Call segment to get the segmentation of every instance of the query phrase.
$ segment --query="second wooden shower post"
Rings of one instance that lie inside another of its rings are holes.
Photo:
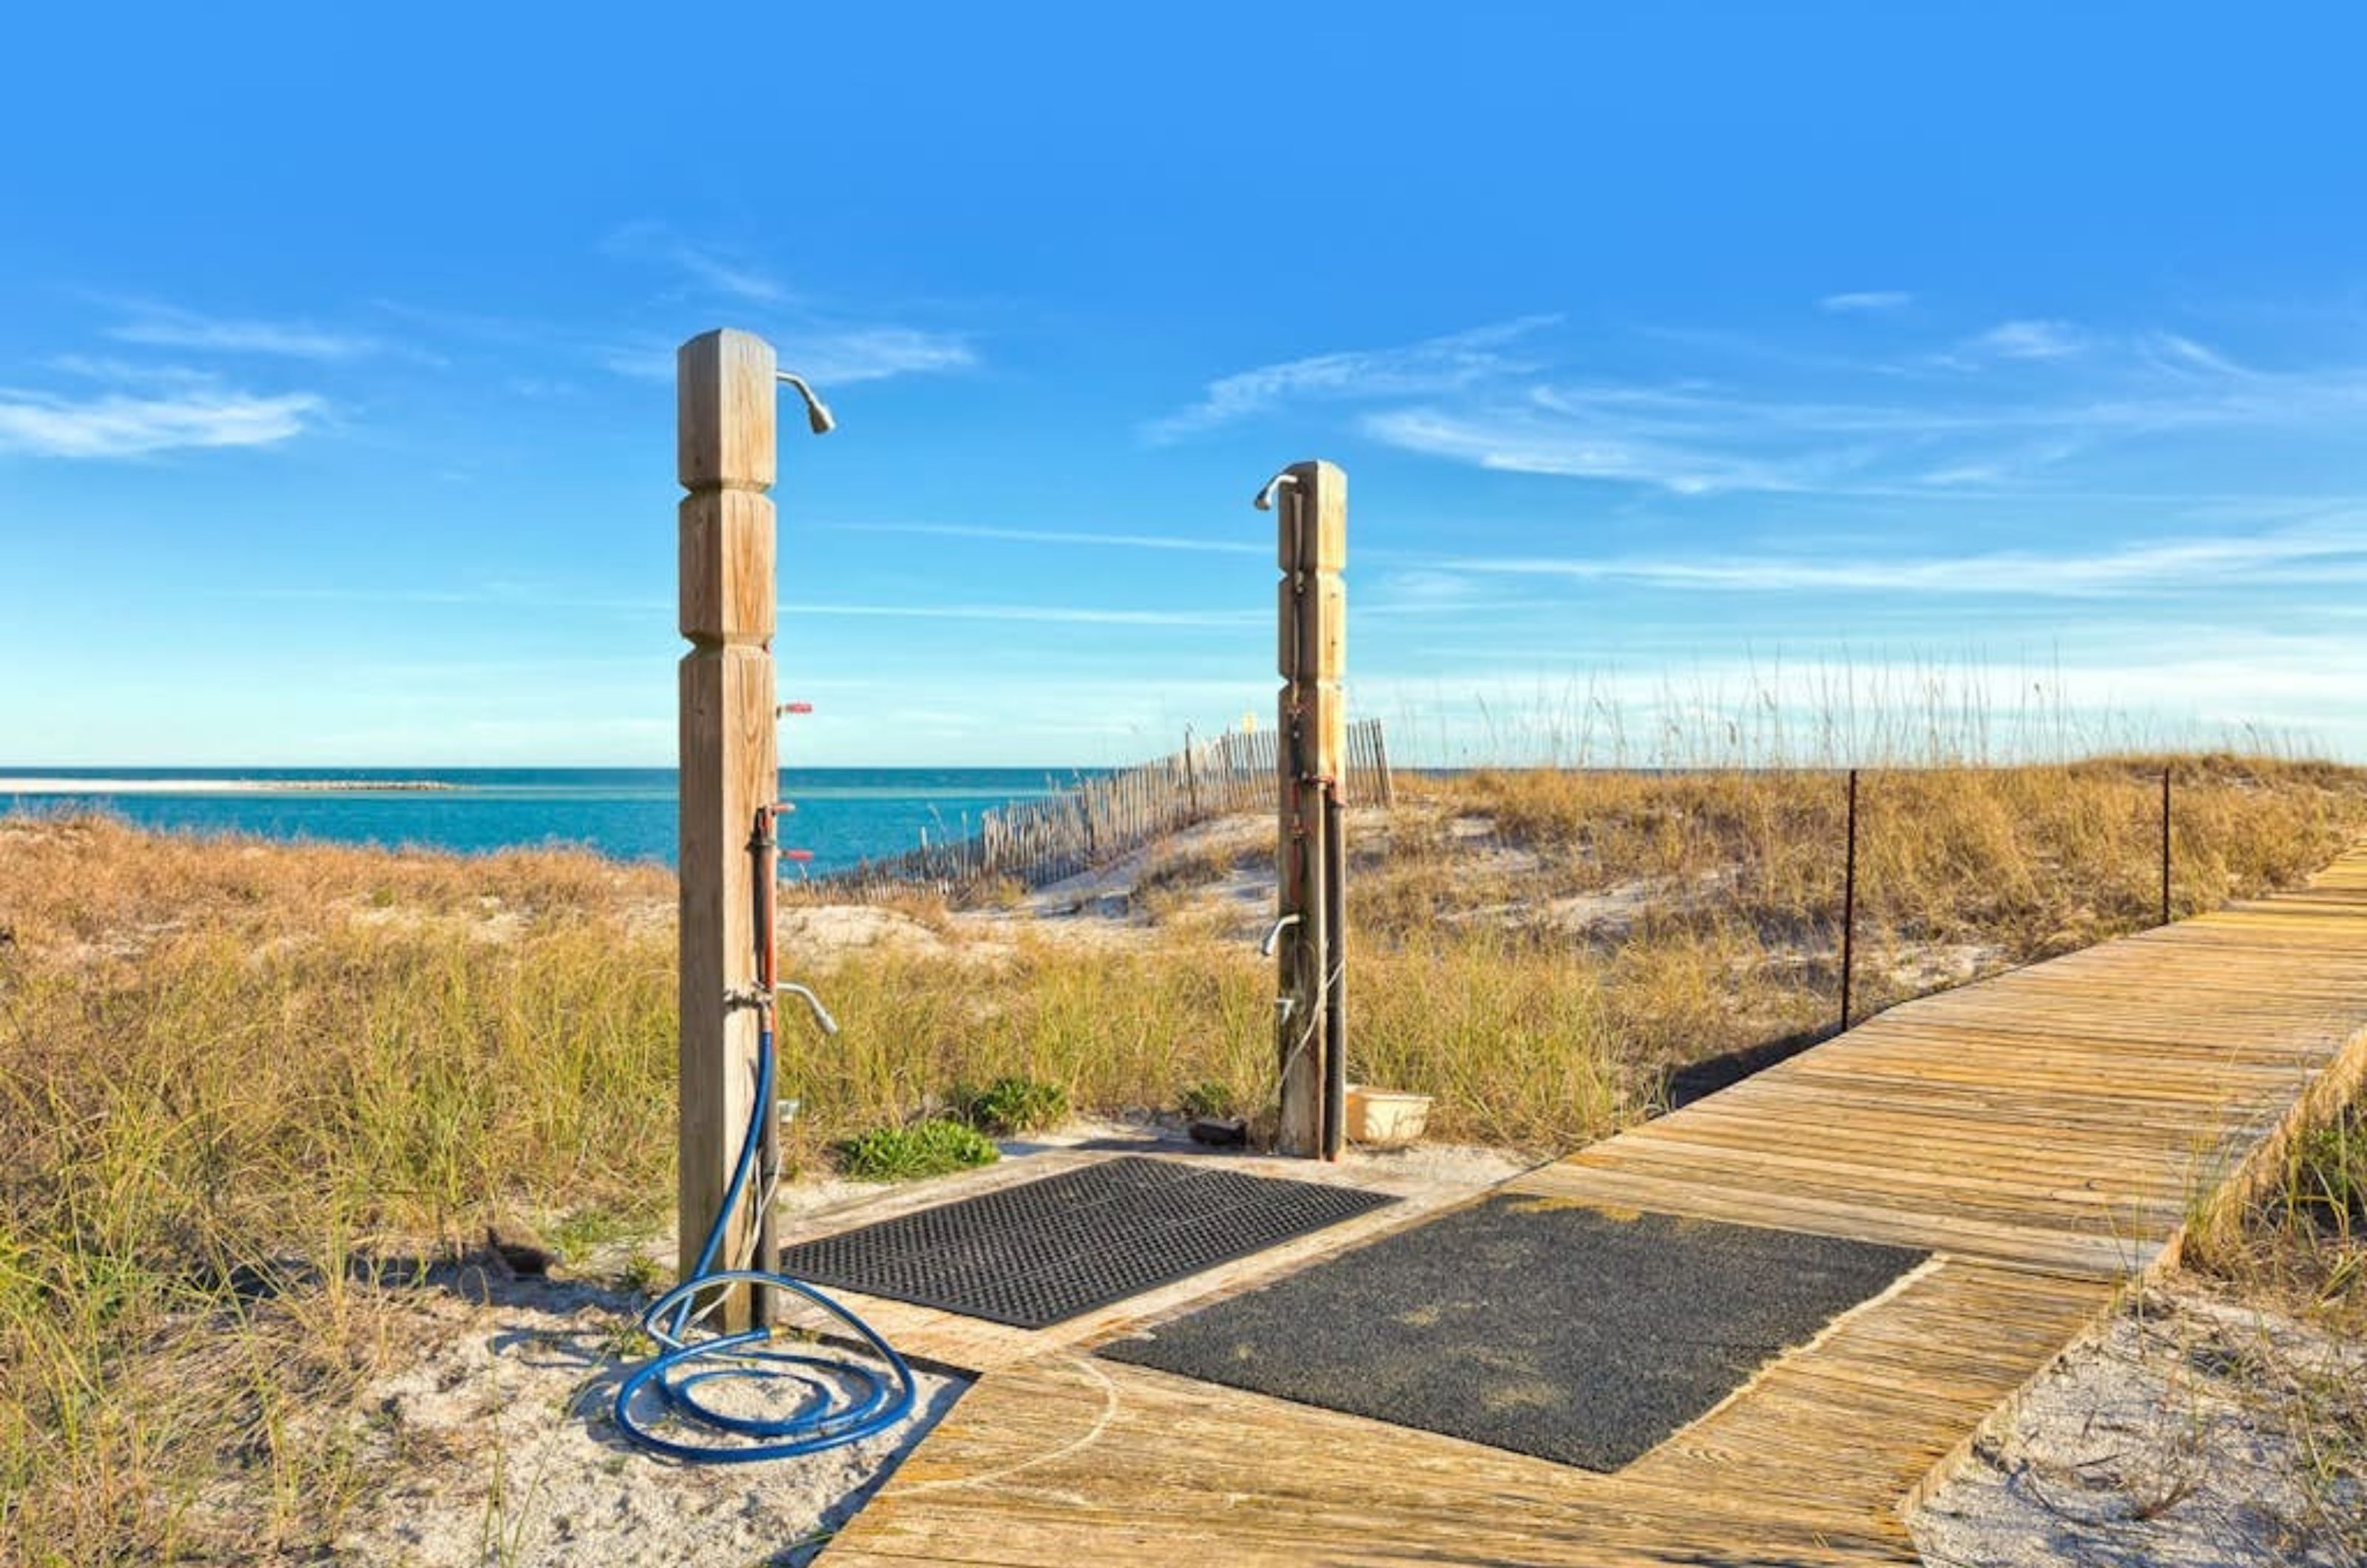
[[[1343,808],[1347,731],[1344,695],[1346,481],[1343,470],[1327,462],[1307,461],[1285,469],[1259,497],[1277,516],[1279,549],[1279,797],[1276,948],[1279,969],[1276,1028],[1280,1090],[1275,1148],[1285,1155],[1338,1157],[1344,1136],[1346,942]]]

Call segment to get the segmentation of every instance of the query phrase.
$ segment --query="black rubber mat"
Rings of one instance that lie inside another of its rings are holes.
[[[1122,1156],[782,1249],[782,1271],[808,1281],[921,1304],[1021,1327],[1044,1327],[1397,1201],[1387,1196],[1340,1186],[1259,1177],[1185,1161]]]
[[[1834,1315],[1884,1290],[1924,1254],[1827,1237],[1501,1196],[1365,1246],[1101,1349],[1113,1359],[1603,1472],[1619,1469],[1716,1404],[1782,1350],[1812,1338]]]

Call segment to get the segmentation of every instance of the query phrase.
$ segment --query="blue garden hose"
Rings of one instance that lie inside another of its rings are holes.
[[[878,1333],[846,1308],[798,1280],[758,1269],[714,1268],[730,1221],[744,1195],[754,1164],[776,1077],[775,1041],[769,1005],[760,1034],[755,1109],[724,1196],[691,1276],[651,1303],[640,1319],[641,1326],[663,1348],[619,1385],[613,1407],[613,1422],[629,1439],[655,1452],[694,1463],[749,1462],[812,1453],[872,1437],[902,1420],[914,1407],[918,1387],[908,1363]],[[701,1339],[686,1339],[697,1294],[729,1282],[799,1295],[825,1311],[877,1353],[885,1369],[835,1355],[757,1348],[773,1336],[762,1327]],[[798,1407],[783,1416],[741,1416],[703,1403],[697,1391],[704,1384],[727,1380],[795,1384],[806,1391]],[[657,1434],[634,1416],[630,1407],[643,1389],[653,1386],[680,1422],[753,1441],[722,1446],[685,1442]]]

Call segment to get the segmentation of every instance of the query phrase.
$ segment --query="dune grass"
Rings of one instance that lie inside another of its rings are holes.
[[[2245,1372],[2240,1402],[2256,1427],[2273,1435],[2294,1458],[2293,1477],[2308,1506],[2298,1525],[2317,1550],[2312,1561],[2367,1562],[2367,1386],[2359,1348],[2367,1342],[2367,1089],[2324,1118],[2303,1126],[2277,1150],[2277,1162],[2246,1203],[2200,1204],[2182,1253],[2182,1265],[2256,1312],[2258,1325],[2235,1347]]]
[[[1356,837],[1351,887],[1354,1073],[1368,1080],[1439,1095],[1432,1124],[1445,1135],[1550,1151],[1595,1136],[1659,1099],[1672,1068],[1833,1024],[1838,1013],[1847,798],[1845,773],[1814,769],[1648,773],[1495,770],[1401,782],[1399,808]],[[2173,916],[2294,883],[2328,860],[2367,820],[2366,774],[2315,763],[2215,755],[2106,758],[2038,767],[1870,769],[1861,777],[1854,1013],[2146,927],[2159,919],[2160,776],[2173,774]],[[1194,972],[1232,977],[1246,964],[1248,998],[1262,1007],[1271,986],[1245,941],[1263,912],[1195,906],[1185,894],[1249,864],[1271,868],[1271,852],[1185,845],[1148,866],[1149,908],[1180,947],[1197,938]],[[1245,1106],[1272,1092],[1261,1011],[1244,1042],[1207,1058],[1213,1075]]]
[[[2302,1127],[2278,1150],[2279,1161],[2249,1202],[2239,1206],[2217,1205],[2203,1209],[2183,1250],[2186,1263],[2203,1273],[2273,1295],[2315,1319],[2351,1336],[2367,1337],[2367,1090],[2326,1118]],[[2359,1434],[2362,1472],[2367,1472],[2367,1404],[2361,1404]]]
[[[388,1319],[369,1275],[430,1244],[458,1242],[492,1205],[520,1200],[548,1211],[613,1209],[657,1224],[671,1129],[673,990],[668,878],[575,855],[517,854],[482,861],[144,835],[110,821],[0,825],[0,1561],[28,1563],[267,1559],[317,1549],[360,1493],[363,1434],[322,1419],[389,1355]]]
[[[323,1550],[386,1458],[352,1400],[402,1341],[374,1272],[427,1249],[471,1245],[493,1213],[527,1213],[554,1235],[655,1235],[671,1202],[674,1067],[673,886],[667,874],[554,851],[475,859],[143,833],[106,818],[0,821],[0,1561],[44,1563],[299,1557]],[[1433,1134],[1548,1152],[1600,1136],[1651,1105],[1670,1068],[1827,1021],[1833,1009],[1841,825],[1839,777],[1825,772],[1657,775],[1500,772],[1408,783],[1406,804],[1360,837],[1352,897],[1359,937],[1352,992],[1359,1077],[1434,1094]],[[816,1168],[837,1142],[944,1110],[957,1085],[1049,1084],[1082,1111],[1268,1102],[1272,1088],[1272,973],[1231,926],[1183,912],[1126,946],[970,937],[958,919],[914,899],[946,950],[790,954],[846,1025],[836,1041],[786,1028],[784,1077],[805,1105],[788,1134],[791,1159]],[[2156,760],[2115,759],[2063,767],[1882,771],[1863,786],[1861,997],[1872,1006],[1934,982],[1931,953],[1949,952],[1947,978],[2067,950],[2153,919]],[[2290,881],[2326,860],[2367,820],[2361,774],[2275,759],[2178,758],[2178,908],[2188,911]],[[1167,877],[1169,894],[1233,868],[1229,857]]]

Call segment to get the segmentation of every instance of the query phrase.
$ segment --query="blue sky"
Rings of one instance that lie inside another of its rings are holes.
[[[2367,29],[2357,8],[2003,6],[763,7],[747,12],[56,7],[11,21],[0,120],[0,762],[667,763],[673,753],[672,347],[716,324],[764,333],[838,408],[839,434],[783,437],[781,687],[821,710],[787,737],[793,760],[829,763],[1087,763],[1125,760],[1273,705],[1271,525],[1248,497],[1281,464],[1320,455],[1351,475],[1352,693],[1418,756],[1648,753],[1665,737],[1775,730],[1848,752],[1934,728],[2131,742],[2258,729],[2367,757],[2367,134],[2354,80]]]

